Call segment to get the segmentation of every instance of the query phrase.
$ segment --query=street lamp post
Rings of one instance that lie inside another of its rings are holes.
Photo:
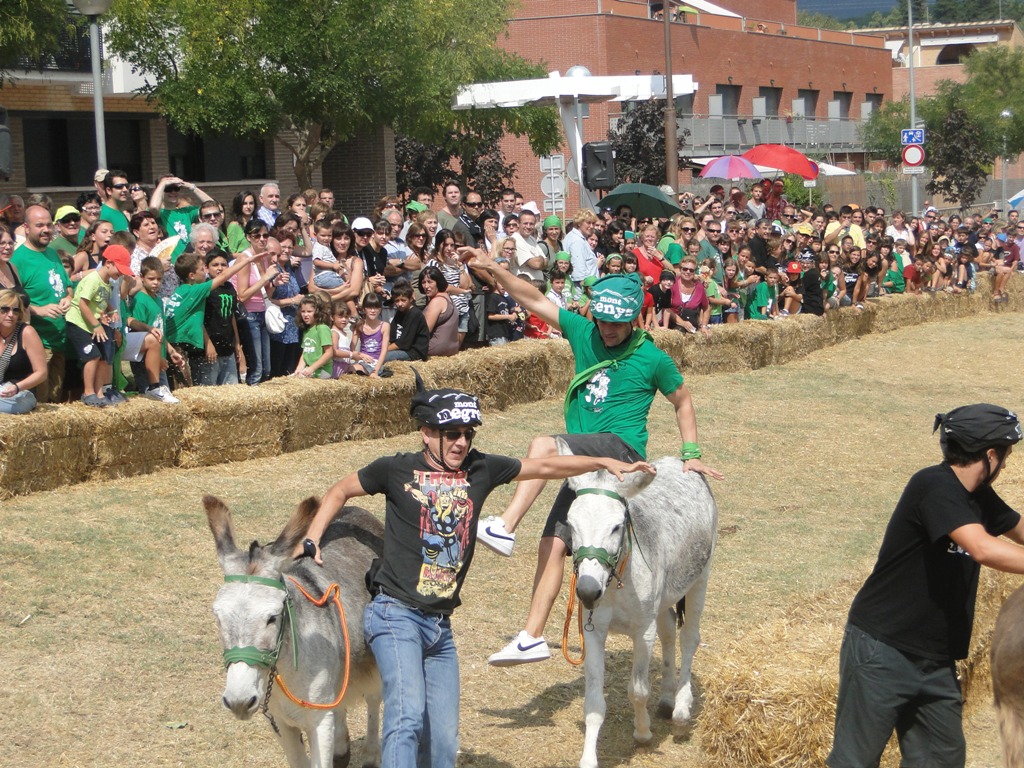
[[[90,52],[94,92],[93,96],[95,129],[97,156],[97,168],[107,168],[105,130],[103,111],[103,96],[101,78],[101,63],[99,40],[99,29],[98,20],[100,16],[109,10],[112,0],[74,0],[74,4],[78,11],[89,19],[90,29]]]
[[[1007,126],[1006,122],[1013,117],[1012,111],[1008,109],[1001,110],[1000,116],[1003,120],[1003,141],[1001,163],[1001,193],[1002,199],[999,206],[1000,210],[1008,203],[1007,192],[1007,170],[1008,166],[1007,157]]]
[[[908,20],[908,46],[910,126],[913,130],[917,128],[914,68],[913,15],[912,0],[907,0]],[[912,175],[911,180],[911,200],[912,216],[920,216],[919,201],[918,176]]]

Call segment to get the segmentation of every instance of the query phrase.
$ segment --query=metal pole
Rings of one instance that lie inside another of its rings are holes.
[[[1000,212],[1002,212],[1004,207],[1007,203],[1007,160],[1006,156],[1007,148],[1006,134],[1004,128],[1003,141],[1002,173],[1001,186],[1002,198],[999,205]]]
[[[910,126],[913,130],[917,128],[914,71],[913,26],[912,0],[907,0],[908,16],[908,38],[909,72]],[[912,216],[920,215],[919,200],[918,178],[916,174],[911,176],[911,200]]]
[[[575,128],[577,136],[577,146],[578,150],[576,153],[578,180],[579,202],[580,209],[586,207],[586,196],[583,159],[583,135],[582,116],[578,94],[573,97],[574,103]]]
[[[89,16],[90,29],[91,60],[94,92],[93,96],[97,160],[97,169],[107,169],[105,130],[103,112],[103,96],[101,78],[101,66],[99,36],[98,16]]]
[[[673,69],[671,51],[671,24],[669,0],[663,0],[663,17],[665,60],[666,104],[664,115],[664,120],[666,164],[666,182],[675,192],[678,182],[677,120],[672,79]]]

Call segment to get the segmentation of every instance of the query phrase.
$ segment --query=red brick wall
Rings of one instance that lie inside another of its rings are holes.
[[[950,80],[960,83],[966,82],[967,76],[963,66],[957,64],[922,67],[914,66],[915,92],[918,97],[934,94],[939,80]],[[898,101],[909,94],[909,68],[903,67],[898,67],[892,69],[892,98]]]
[[[782,109],[788,109],[799,89],[811,87],[820,92],[817,115],[825,118],[833,91],[848,91],[854,94],[850,117],[858,117],[865,94],[876,92],[889,99],[893,89],[891,56],[886,49],[679,24],[672,27],[673,68],[676,74],[691,74],[699,85],[694,107],[697,114],[706,114],[708,96],[714,94],[716,83],[742,85],[740,112],[750,113],[760,86],[783,87]],[[606,15],[593,15],[568,19],[533,20],[521,18],[510,22],[505,48],[564,73],[571,65],[584,64],[596,75],[663,72],[664,54],[661,23],[652,20]],[[539,167],[525,140],[511,139],[502,144],[508,157],[521,163],[517,187],[529,199],[541,200]],[[609,112],[618,113],[621,108],[618,104],[591,105],[589,118],[584,121],[584,141],[592,141],[606,138]],[[567,200],[579,200],[574,188],[567,192]]]
[[[396,192],[396,171],[394,149],[394,133],[390,129],[381,128],[366,136],[345,142],[335,147],[323,163],[323,185],[334,190],[336,206],[351,219],[357,216],[369,214],[380,198]]]

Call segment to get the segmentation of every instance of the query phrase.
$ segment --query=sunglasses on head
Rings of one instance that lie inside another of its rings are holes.
[[[471,442],[474,438],[477,431],[473,428],[469,428],[465,430],[452,429],[446,430],[438,430],[439,435],[450,441],[454,442],[462,437]]]

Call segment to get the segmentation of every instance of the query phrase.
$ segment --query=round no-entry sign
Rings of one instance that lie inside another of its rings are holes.
[[[902,158],[903,164],[913,167],[922,165],[925,159],[925,152],[923,146],[918,144],[911,144],[903,147],[902,152]]]

